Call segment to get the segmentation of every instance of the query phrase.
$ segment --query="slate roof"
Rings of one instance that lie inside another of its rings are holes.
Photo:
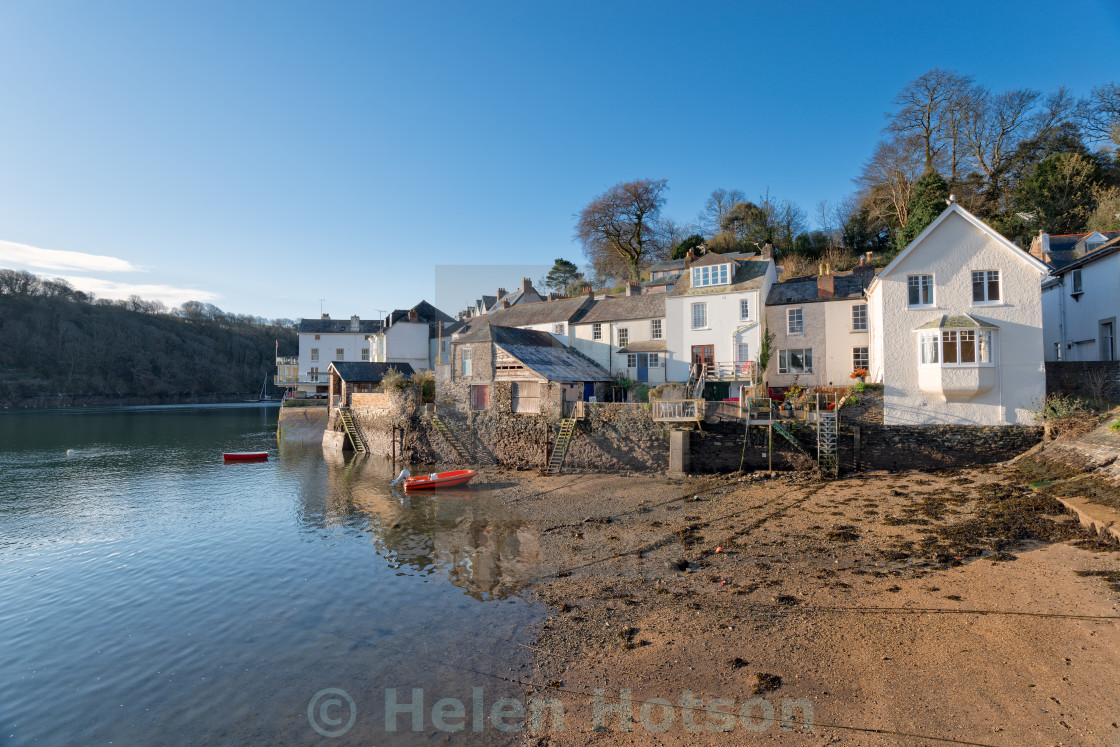
[[[333,369],[343,381],[351,383],[365,382],[378,383],[382,381],[384,375],[390,368],[394,368],[406,376],[411,376],[414,372],[413,367],[407,363],[352,361],[332,361],[329,365],[328,370]]]
[[[587,299],[586,295],[575,298],[522,304],[504,309],[495,309],[486,315],[473,318],[466,323],[472,330],[482,323],[508,327],[518,327],[563,322],[571,322],[581,310]]]
[[[666,345],[665,340],[652,340],[650,341],[640,341],[628,344],[628,345],[617,350],[618,353],[637,353],[662,352],[666,350]]]
[[[350,319],[302,319],[299,324],[298,333],[324,334],[329,333],[352,333]],[[381,320],[360,320],[358,333],[365,334],[371,334],[379,332],[382,324]]]
[[[386,319],[386,327],[399,321],[407,321],[409,312],[416,311],[420,322],[435,322],[450,323],[455,321],[455,320],[426,301],[423,300],[409,310],[403,310],[399,309],[392,311]]]
[[[667,260],[650,265],[648,269],[651,271],[662,271],[683,270],[685,259],[679,259]]]
[[[924,324],[916,328],[918,330],[948,328],[975,328],[998,329],[998,326],[978,319],[968,314],[962,314],[960,315],[943,315]]]
[[[596,322],[604,322],[651,318],[663,318],[665,314],[665,293],[644,295],[624,296],[600,299],[595,301],[577,323],[582,324]]]
[[[751,255],[752,258],[739,261],[731,284],[727,285],[709,286],[693,289],[691,285],[691,273],[683,273],[678,280],[674,288],[666,294],[672,296],[691,295],[689,296],[720,294],[761,288],[768,268],[772,265],[770,260]],[[735,258],[733,254],[717,255],[718,256]]]
[[[455,340],[453,344],[488,342],[500,348],[518,360],[525,366],[546,380],[564,382],[607,381],[613,380],[609,373],[579,352],[565,346],[549,333],[541,331],[519,329],[483,323]]]
[[[1046,258],[1047,263],[1055,270],[1063,269],[1067,265],[1099,250],[1104,246],[1099,247],[1093,252],[1085,253],[1076,246],[1086,237],[1096,232],[1086,233],[1061,235],[1050,235],[1048,239],[1049,247]],[[1100,232],[1108,241],[1120,236],[1120,231]]]
[[[1054,268],[1053,275],[1061,275],[1074,268],[1081,267],[1102,257],[1111,255],[1120,250],[1120,232],[1101,232],[1107,237],[1114,234],[1112,238],[1088,253],[1078,255],[1070,251],[1070,258],[1061,265],[1057,265],[1053,262],[1049,263]]]
[[[500,306],[502,301],[506,301],[511,306],[529,303],[538,303],[545,300],[534,288],[527,291],[519,289],[515,291],[506,293],[505,295],[497,299],[495,303]]]
[[[819,298],[817,276],[796,278],[772,285],[766,300],[767,306],[798,304],[836,300],[848,300],[862,298],[864,290],[868,287],[874,278],[874,272],[834,275],[834,298]]]

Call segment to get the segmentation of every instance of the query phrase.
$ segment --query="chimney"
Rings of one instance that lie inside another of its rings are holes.
[[[1047,262],[1047,256],[1049,252],[1049,235],[1040,229],[1038,235],[1032,240],[1029,253],[1041,261]]]
[[[328,320],[331,318],[330,317],[329,313],[322,313],[321,315],[321,319],[324,320]]]
[[[768,241],[762,249],[762,259],[767,260],[774,260],[774,248]]]
[[[693,249],[689,249],[686,254],[684,258],[684,268],[687,269],[696,259]]]
[[[419,320],[418,312],[414,309],[410,309],[408,313],[408,322],[418,322]]]
[[[859,258],[858,266],[862,266],[864,265],[866,261],[866,257],[865,256],[861,254]]]
[[[589,285],[587,289],[587,296],[589,300],[594,301],[595,299],[595,295],[593,287]]]
[[[497,293],[497,299],[503,299],[501,298],[507,294],[507,293],[506,289],[502,288],[498,288]]]
[[[627,285],[626,294],[628,296],[634,296],[641,295],[641,286],[639,283],[632,281],[628,281]]]
[[[521,288],[521,292],[528,292],[534,290],[531,279],[529,278],[523,278]]]
[[[830,275],[819,275],[817,278],[817,295],[818,299],[825,300],[834,298],[835,294],[834,289],[834,276]]]
[[[500,308],[505,309],[509,308],[510,306],[509,302],[507,299],[503,299],[500,303]]]
[[[356,332],[360,331],[360,317],[356,315],[352,315],[350,322],[350,329],[352,332]]]
[[[875,267],[868,261],[865,262],[863,257],[861,255],[861,264],[852,270],[853,274],[862,278],[865,278],[864,282],[868,283],[875,274]]]

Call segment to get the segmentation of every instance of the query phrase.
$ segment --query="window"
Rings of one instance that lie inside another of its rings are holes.
[[[691,269],[692,277],[692,285],[695,287],[701,287],[715,285],[724,285],[728,284],[730,279],[729,264],[724,264],[713,266],[695,267]]]
[[[992,361],[993,340],[994,336],[991,330],[943,330],[922,332],[919,340],[920,364],[925,365],[958,366],[990,365]]]
[[[861,369],[869,370],[869,348],[865,346],[861,347],[853,347],[852,362],[853,371]]]
[[[928,274],[921,275],[912,275],[908,276],[908,305],[912,307],[917,306],[929,306],[933,305],[933,276]]]
[[[788,349],[790,350],[779,350],[779,373],[812,373],[812,349]]]
[[[315,334],[313,339],[317,341],[320,340],[320,336],[319,334]]]
[[[650,321],[650,340],[658,340],[662,339],[662,320],[658,319],[655,319]]]
[[[627,368],[637,368],[637,354],[627,354]]]
[[[749,343],[737,343],[736,350],[737,356],[736,360],[739,362],[747,362],[750,360],[749,353]]]
[[[740,320],[749,320],[749,299],[740,299],[739,306]]]
[[[972,271],[973,304],[1000,302],[999,270]]]
[[[368,361],[369,359],[370,349],[367,347],[363,347],[361,350],[361,361]]]
[[[1074,269],[1072,272],[1072,293],[1077,294],[1083,292],[1082,275],[1082,269]]]
[[[660,367],[660,354],[656,353],[649,353],[649,360],[648,364],[650,368],[655,368]]]
[[[335,360],[341,361],[345,360],[345,353],[344,348],[336,348],[336,355]]]
[[[553,330],[553,334],[560,335],[565,335],[565,323],[562,322],[554,324]]]
[[[592,323],[592,340],[602,340],[602,323]]]
[[[691,308],[692,312],[692,329],[703,329],[707,327],[707,316],[706,303],[694,303]]]
[[[618,345],[623,346],[627,345],[629,341],[628,329],[624,328],[620,328],[617,330],[618,336]]]
[[[311,348],[311,361],[319,361],[319,348]]]
[[[464,376],[472,376],[472,350],[468,348],[462,349],[460,354],[461,362],[461,374]]]
[[[799,308],[797,309],[787,309],[787,334],[804,334],[803,310]]]
[[[852,331],[868,331],[868,306],[865,304],[857,304],[852,307]]]

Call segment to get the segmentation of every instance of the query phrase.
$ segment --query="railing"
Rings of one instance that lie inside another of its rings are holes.
[[[298,357],[276,357],[276,365],[298,365],[299,361]]]
[[[739,361],[737,362],[722,362],[706,363],[701,365],[704,378],[708,380],[726,381],[745,380],[753,380],[756,368],[755,361]]]
[[[680,400],[651,400],[651,414],[655,421],[701,421],[705,415],[705,401],[701,399],[684,399]]]
[[[274,375],[274,385],[281,386],[303,384],[327,384],[330,378],[328,372],[321,372],[318,374],[309,374],[294,376],[288,376]]]

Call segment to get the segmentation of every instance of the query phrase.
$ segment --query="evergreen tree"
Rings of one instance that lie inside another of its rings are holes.
[[[580,275],[577,265],[562,258],[557,258],[552,268],[544,279],[544,287],[557,291],[563,291],[574,280],[580,277]]]
[[[915,183],[907,208],[908,217],[906,223],[901,227],[896,235],[896,244],[899,251],[903,249],[939,216],[946,206],[946,201],[949,195],[949,188],[945,181],[936,170],[930,170]]]
[[[690,249],[694,249],[704,243],[704,237],[699,234],[692,234],[673,247],[671,254],[671,259],[683,259]]]

